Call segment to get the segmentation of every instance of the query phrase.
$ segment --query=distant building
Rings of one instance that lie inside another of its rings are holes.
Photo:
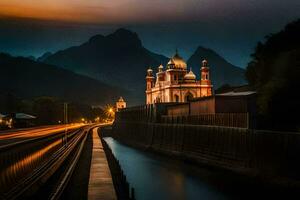
[[[194,116],[204,114],[230,113],[248,113],[252,115],[256,115],[256,91],[245,91],[243,92],[230,92],[219,94],[212,96],[204,98],[196,98],[188,103],[181,103],[167,106],[167,115],[180,116],[180,115],[185,116],[190,115]]]
[[[15,128],[28,127],[34,126],[35,124],[36,117],[25,113],[12,113],[14,114],[9,114],[4,117],[3,120],[5,120],[7,124],[10,128],[15,127]]]
[[[187,102],[193,98],[211,96],[212,92],[213,85],[211,83],[208,63],[207,60],[203,60],[201,68],[200,67],[201,76],[200,80],[197,80],[195,75],[191,69],[188,73],[187,69],[187,65],[185,61],[180,57],[176,50],[176,53],[169,61],[166,66],[166,70],[165,71],[163,65],[160,65],[156,74],[156,79],[153,74],[153,71],[150,67],[147,71],[146,82],[146,104],[162,103],[175,102]]]
[[[0,112],[0,129],[1,127],[2,126],[4,122],[3,117],[4,119],[5,115],[2,115]]]
[[[126,108],[126,103],[122,97],[120,97],[118,101],[116,103],[116,111],[119,111],[121,109]]]

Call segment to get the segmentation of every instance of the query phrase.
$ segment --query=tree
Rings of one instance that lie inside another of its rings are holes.
[[[59,102],[59,101],[52,97],[40,97],[36,99],[35,98],[33,105],[33,110],[36,116],[37,116],[37,120],[38,124],[55,124],[59,122],[57,121],[62,121],[63,119],[63,104]]]
[[[252,60],[248,65],[246,72],[246,77],[250,85],[256,88],[258,92],[258,97],[257,101],[259,113],[261,114],[263,121],[262,128],[268,128],[288,130],[299,130],[300,123],[297,117],[300,111],[300,99],[298,93],[300,86],[300,19],[287,25],[283,30],[278,33],[267,36],[265,43],[258,43],[254,53],[252,55]]]

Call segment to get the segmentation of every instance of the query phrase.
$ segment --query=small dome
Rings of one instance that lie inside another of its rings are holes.
[[[120,102],[124,102],[124,100],[121,96],[118,101]]]
[[[168,65],[174,65],[175,64],[172,58],[171,58],[167,64]]]
[[[153,71],[150,66],[147,71],[147,77],[153,77]]]
[[[184,80],[190,80],[195,81],[196,80],[196,76],[192,71],[191,69],[189,73],[188,73],[184,76]]]
[[[205,58],[202,62],[202,66],[205,67],[209,66],[208,65],[208,62]]]
[[[158,72],[163,72],[163,65],[161,65],[163,64],[159,65],[158,70]]]

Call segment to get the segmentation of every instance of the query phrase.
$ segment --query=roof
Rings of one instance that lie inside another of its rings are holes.
[[[176,50],[176,54],[171,58],[170,59],[167,65],[174,65],[174,68],[177,69],[186,69],[187,67],[187,65],[183,58],[179,55],[177,51]]]
[[[6,116],[0,113],[0,118],[2,118]]]
[[[119,102],[124,102],[124,100],[122,96],[121,96],[118,101]]]
[[[192,71],[191,69],[190,72],[185,75],[184,78],[185,79],[190,79],[195,80],[196,78],[196,76]]]
[[[228,92],[219,94],[216,94],[216,96],[247,96],[249,95],[256,94],[256,91],[251,91],[237,92],[232,91]]]
[[[16,113],[16,119],[34,119],[37,117],[28,114],[22,113]]]
[[[198,97],[194,98],[189,101],[194,102],[205,100],[214,98],[218,97],[222,98],[220,97],[235,97],[248,96],[258,93],[255,91],[250,91],[238,92],[232,92],[234,91],[229,92],[220,94],[210,95],[212,96]]]

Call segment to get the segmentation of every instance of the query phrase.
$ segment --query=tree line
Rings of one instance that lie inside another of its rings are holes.
[[[300,41],[300,19],[295,21],[286,25],[284,29],[277,33],[266,36],[264,41],[257,44],[254,52],[251,56],[252,60],[248,65],[245,74],[250,86],[256,89],[257,93],[257,103],[259,118],[259,128],[282,130],[300,131],[300,119],[299,115],[300,111]]]
[[[5,114],[20,113],[24,113],[32,115],[38,117],[35,121],[36,125],[56,124],[60,123],[64,123],[64,101],[55,97],[46,96],[38,97],[31,99],[22,99],[17,97],[11,93],[7,93],[5,94],[0,94],[0,113]],[[93,107],[89,105],[71,102],[68,102],[68,120],[70,123],[75,122],[81,122],[83,117],[87,121],[94,121],[98,116],[101,120],[107,117],[103,110],[99,107]]]

